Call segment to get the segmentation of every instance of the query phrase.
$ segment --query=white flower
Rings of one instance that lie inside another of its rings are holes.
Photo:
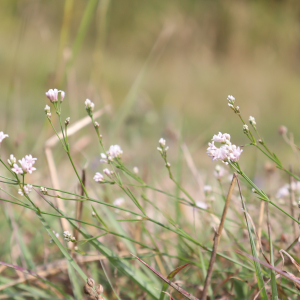
[[[246,124],[244,125],[243,126],[243,132],[245,133],[249,133],[249,128]]]
[[[111,175],[111,173],[109,169],[105,168],[103,171],[103,173],[110,177]]]
[[[13,166],[16,162],[17,161],[13,154],[11,154],[10,157],[10,159],[8,159],[8,164],[11,166]]]
[[[107,152],[108,157],[109,155],[108,160],[111,160],[114,158],[121,158],[121,157],[123,153],[123,152],[120,146],[118,145],[111,145],[108,151]],[[111,159],[110,158],[111,156]]]
[[[18,192],[19,195],[24,196],[22,189],[19,189]]]
[[[47,113],[47,117],[50,119],[52,115],[50,114],[52,113]]]
[[[228,95],[227,99],[229,103],[229,104],[233,105],[235,101],[235,97],[231,96],[233,95]]]
[[[46,105],[44,109],[44,110],[46,114],[49,113],[50,113],[50,106]]]
[[[125,200],[124,198],[116,198],[118,199],[114,200],[113,205],[116,206],[121,206]]]
[[[278,190],[275,197],[281,199],[279,198],[284,198],[289,196],[289,184],[286,184]]]
[[[250,124],[254,126],[256,126],[256,122],[254,117],[250,116],[249,119]]]
[[[93,111],[94,109],[94,104],[91,100],[87,99],[86,98],[85,105],[86,110]]]
[[[92,215],[92,217],[96,217],[96,214],[93,210]]]
[[[231,138],[229,134],[225,133],[223,135],[220,131],[218,135],[214,135],[212,139],[212,141],[217,142],[229,144],[230,142],[230,138]]]
[[[228,146],[229,155],[228,156],[228,160],[235,162],[237,162],[238,161],[240,156],[243,151],[243,150],[239,148],[241,147],[238,147],[235,145],[232,144]]]
[[[40,192],[43,194],[47,194],[47,188],[44,187],[40,187]]]
[[[226,170],[222,167],[220,165],[216,165],[214,173],[214,176],[219,180],[226,174]]]
[[[197,201],[196,204],[196,206],[203,209],[207,209],[208,207],[208,206],[205,202],[199,201]]]
[[[107,156],[106,154],[102,153],[99,155],[101,156],[100,163],[108,163]]]
[[[6,133],[5,135],[1,130],[0,135],[0,144],[1,144],[4,138],[9,137]]]
[[[97,172],[93,178],[96,182],[103,182],[104,181],[104,177],[101,173]]]
[[[27,195],[31,192],[32,188],[32,185],[28,184],[27,185],[23,187],[25,194],[27,194]]]
[[[214,144],[214,140],[212,143],[208,143],[209,147],[207,149],[207,153],[209,157],[212,157],[212,160],[215,160],[216,154],[217,156],[218,149]]]
[[[212,161],[219,159],[220,160],[226,164],[228,164],[229,161],[236,162],[238,161],[240,156],[243,151],[238,147],[230,142],[230,136],[229,134],[225,134],[219,133],[218,135],[214,135],[212,143],[208,143],[209,147],[207,148],[207,152],[208,156],[212,158]],[[227,144],[220,146],[222,147],[218,148],[214,145],[214,141],[220,142],[223,143],[225,142]]]
[[[70,117],[67,117],[65,121],[65,125],[68,125],[70,122]]]
[[[210,193],[212,191],[212,187],[209,185],[204,185],[204,192],[206,193]]]
[[[72,237],[71,233],[68,231],[64,231],[63,235],[65,240],[69,242],[69,241],[74,242],[76,241],[75,237]]]
[[[138,167],[134,167],[133,169],[133,173],[136,174],[138,174],[139,170]]]
[[[166,140],[162,138],[160,138],[159,143],[159,145],[162,147],[160,148],[164,148],[166,144]]]
[[[11,170],[16,174],[23,174],[23,171],[21,167],[20,167],[15,163],[14,165],[13,163],[13,168]]]

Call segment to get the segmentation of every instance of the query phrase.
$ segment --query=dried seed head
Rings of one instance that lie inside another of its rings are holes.
[[[92,295],[92,288],[87,284],[85,284],[84,289],[84,293],[88,295]]]
[[[87,280],[87,284],[91,287],[93,287],[95,285],[95,281],[91,278],[88,278]]]
[[[102,285],[100,284],[98,284],[96,288],[96,293],[97,291],[98,295],[101,295],[103,293],[104,289]]]
[[[278,129],[278,133],[281,135],[282,135],[286,134],[288,130],[287,127],[286,127],[282,125],[282,127],[281,125]]]

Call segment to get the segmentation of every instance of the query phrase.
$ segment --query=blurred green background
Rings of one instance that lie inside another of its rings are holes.
[[[121,1],[112,0],[90,1],[76,0],[57,1],[1,0],[0,5],[0,62],[1,66],[0,81],[0,129],[11,136],[10,150],[15,149],[16,145],[22,144],[22,150],[37,152],[52,133],[45,119],[43,109],[47,101],[45,93],[50,87],[66,90],[63,112],[63,117],[71,116],[72,122],[86,115],[84,108],[84,100],[89,97],[96,105],[97,109],[107,104],[111,104],[112,112],[101,120],[102,132],[109,136],[107,144],[121,143],[120,139],[124,140],[123,147],[142,149],[147,155],[146,138],[152,152],[161,136],[168,137],[181,130],[185,140],[192,145],[204,164],[210,164],[209,159],[203,159],[207,142],[213,134],[219,131],[232,133],[234,142],[241,144],[245,143],[240,123],[227,106],[226,95],[233,94],[246,120],[250,114],[255,117],[261,134],[278,148],[283,143],[277,132],[278,125],[286,125],[295,135],[295,140],[299,139],[300,83],[300,3],[296,1],[223,1],[162,0],[143,1],[139,0]]]

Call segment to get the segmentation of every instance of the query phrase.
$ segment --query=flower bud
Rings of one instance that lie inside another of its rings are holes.
[[[233,105],[235,101],[235,97],[231,96],[233,95],[228,95],[227,99],[229,103],[229,104]]]
[[[245,125],[247,124],[243,125],[243,131],[246,135],[247,134],[249,133],[249,129],[247,125]]]
[[[65,125],[69,125],[70,123],[70,117],[68,117],[67,119],[66,117],[65,124]]]
[[[99,128],[99,126],[100,126],[98,122],[95,122],[94,125],[95,128]]]
[[[164,148],[166,144],[166,140],[162,138],[159,140],[159,144],[161,148]]]
[[[44,109],[44,110],[46,114],[49,113],[50,113],[50,106],[46,105]]]
[[[281,135],[285,135],[288,131],[287,127],[286,127],[282,125],[282,127],[281,125],[278,129],[278,133]]]

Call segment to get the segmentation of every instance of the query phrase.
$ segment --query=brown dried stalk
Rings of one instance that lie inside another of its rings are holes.
[[[213,270],[213,266],[216,258],[218,245],[220,240],[221,234],[223,229],[226,216],[233,191],[237,179],[236,178],[237,176],[234,172],[233,177],[228,193],[222,215],[220,224],[218,228],[215,233],[214,239],[214,243],[211,256],[206,278],[202,294],[202,296],[201,300],[206,300],[207,298],[207,294],[211,279]]]

